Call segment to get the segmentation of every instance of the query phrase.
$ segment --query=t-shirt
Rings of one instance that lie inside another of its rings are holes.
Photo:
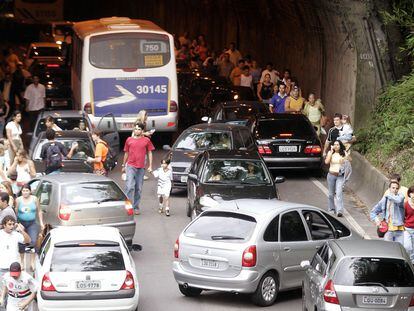
[[[124,152],[128,152],[128,158],[127,165],[137,168],[145,168],[145,157],[147,152],[155,149],[150,139],[144,136],[145,137],[134,138],[136,137],[130,137],[126,140],[124,148]]]
[[[290,96],[289,99],[289,108],[294,111],[298,112],[303,109],[304,102],[304,98],[300,97],[299,97],[295,99],[294,97]]]
[[[45,86],[39,83],[36,87],[34,84],[30,84],[26,89],[24,96],[25,99],[29,101],[27,106],[27,110],[30,111],[38,111],[45,108],[45,99],[46,95],[45,90]]]
[[[167,171],[166,171],[161,167],[154,171],[153,173],[154,177],[159,179],[158,180],[157,189],[157,194],[160,195],[165,195],[169,196],[170,192],[171,192],[172,182],[171,182],[173,178],[171,169],[167,169]]]
[[[47,151],[50,145],[51,146],[53,144],[57,145],[62,155],[66,157],[68,153],[67,149],[62,143],[55,141],[51,141],[49,142],[44,144],[42,147],[40,155],[43,161],[45,161],[45,164],[46,168],[45,173],[48,174],[58,169],[60,168],[58,167],[48,167],[47,160]]]
[[[336,141],[339,136],[341,129],[342,131],[342,127],[340,128],[338,128],[334,126],[335,127],[330,128],[328,132],[327,139],[327,141],[332,142]]]
[[[277,93],[271,98],[270,102],[270,106],[274,107],[273,108],[273,112],[278,113],[284,113],[285,111],[285,102],[287,98],[287,97],[286,93],[283,97],[279,94],[281,93]]]
[[[20,255],[18,249],[18,243],[24,243],[24,237],[21,233],[14,230],[10,233],[6,233],[4,230],[0,230],[0,269],[9,269],[11,264],[14,262],[20,262]]]
[[[250,87],[250,88],[252,87],[253,79],[252,75],[245,76],[243,73],[241,76],[241,81],[240,86],[246,87]]]
[[[414,205],[412,208],[407,200],[404,204],[405,214],[405,221],[404,226],[408,228],[414,229]]]
[[[0,211],[0,226],[2,222],[4,218],[4,217],[8,216],[12,216],[15,220],[17,220],[16,215],[13,209],[9,206],[8,205],[5,209],[1,210]]]
[[[100,170],[104,168],[103,162],[105,161],[108,153],[108,148],[106,144],[107,143],[98,142],[100,143],[97,143],[95,151],[95,158],[97,157],[101,157],[101,162],[98,163],[94,162],[94,170]]]
[[[11,130],[12,139],[15,140],[21,139],[20,135],[22,134],[22,129],[20,125],[21,124],[17,124],[13,121],[9,121],[6,126],[6,130]]]
[[[38,282],[34,279],[31,275],[24,271],[22,271],[18,279],[12,277],[8,271],[3,278],[3,283],[7,288],[8,292],[7,303],[7,310],[18,310],[18,303],[27,298],[30,294],[35,292],[38,290],[39,286]],[[31,303],[28,310],[32,310],[30,309]]]

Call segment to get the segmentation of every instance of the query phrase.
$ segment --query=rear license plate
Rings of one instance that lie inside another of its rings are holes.
[[[219,267],[219,265],[217,261],[205,259],[201,259],[201,265],[202,267],[206,267],[214,269],[218,269]]]
[[[362,297],[362,301],[364,304],[377,305],[385,305],[388,303],[387,298],[388,297],[378,296],[364,296]]]
[[[134,127],[134,123],[121,123],[119,124],[120,128],[125,129],[132,129]]]
[[[279,152],[296,152],[298,151],[298,147],[296,146],[279,146],[278,148]]]
[[[76,281],[76,288],[79,290],[97,290],[101,288],[101,282],[99,281]]]
[[[187,183],[188,177],[189,176],[181,176],[180,181],[183,183]]]

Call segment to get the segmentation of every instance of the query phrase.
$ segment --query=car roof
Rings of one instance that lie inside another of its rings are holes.
[[[52,111],[43,111],[39,116],[39,118],[46,118],[47,116],[51,116],[54,118],[69,118],[84,117],[86,118],[87,116],[83,111],[79,110],[56,110]]]
[[[291,120],[302,119],[306,120],[306,116],[299,114],[279,113],[271,113],[267,114],[264,114],[258,115],[258,120]]]
[[[92,226],[63,226],[55,228],[50,231],[53,243],[57,243],[69,241],[78,241],[93,240],[108,241],[112,241],[120,243],[120,234],[118,229],[114,227],[98,226],[90,225]]]
[[[257,219],[268,219],[270,215],[274,215],[276,211],[280,212],[285,210],[303,208],[319,209],[319,208],[305,204],[282,201],[275,199],[239,199],[235,200],[227,201],[220,202],[220,206],[208,209],[208,211],[229,211],[247,215],[251,216]]]
[[[261,158],[258,152],[257,151],[235,150],[206,150],[205,152],[208,159],[233,159],[254,160],[260,160]]]
[[[89,138],[91,135],[91,133],[87,131],[73,130],[66,130],[62,131],[55,131],[56,139],[63,138]],[[46,137],[46,131],[41,131],[43,132],[39,133],[39,139],[45,139]]]
[[[392,258],[405,259],[402,249],[399,243],[390,243],[389,241],[377,240],[365,240],[333,240],[329,242],[330,245],[336,254],[340,254],[344,257],[383,257]]]
[[[213,131],[217,130],[228,131],[232,131],[232,129],[245,128],[247,128],[244,126],[231,124],[225,123],[201,123],[192,126],[186,129],[185,131],[197,132],[198,131]]]
[[[50,47],[61,48],[61,45],[58,44],[54,42],[32,42],[31,45],[31,47],[35,47],[33,46],[40,47]]]
[[[114,182],[111,178],[104,176],[91,173],[62,173],[58,174],[51,174],[43,176],[39,179],[43,180],[47,180],[56,183],[63,184],[78,183],[82,180],[82,183],[87,182],[97,182],[110,181]]]

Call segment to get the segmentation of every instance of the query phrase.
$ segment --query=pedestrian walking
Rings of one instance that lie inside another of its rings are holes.
[[[323,153],[323,156],[326,157],[328,149],[332,144],[335,140],[336,141],[339,136],[343,126],[342,125],[342,114],[338,113],[335,113],[333,119],[334,125],[333,127],[329,129],[326,141],[325,142]]]
[[[400,184],[395,181],[391,181],[389,185],[389,193],[382,198],[372,209],[370,215],[371,220],[375,222],[378,229],[379,237],[381,232],[386,234],[383,234],[384,240],[398,242],[404,245],[404,222],[405,218],[404,201],[404,195],[399,192]]]
[[[389,176],[389,182],[395,181],[400,185],[399,189],[399,193],[400,193],[405,196],[405,201],[407,201],[409,197],[408,196],[408,188],[402,185],[401,184],[401,175],[397,173],[394,173]],[[384,193],[383,197],[389,193],[389,189],[387,189]]]
[[[93,163],[93,172],[98,175],[102,175],[107,176],[108,172],[105,168],[104,164],[106,160],[109,150],[109,148],[107,144],[103,139],[102,141],[102,133],[100,130],[96,129],[92,132],[92,138],[95,143],[95,153],[94,158],[90,157],[87,157],[87,162],[89,163]]]
[[[13,112],[12,116],[12,120],[7,123],[6,128],[6,135],[10,147],[9,151],[10,159],[10,163],[13,163],[16,154],[18,150],[23,148],[23,144],[21,136],[22,134],[22,129],[20,124],[22,119],[22,115],[20,111],[18,110],[17,110]]]
[[[6,294],[7,296],[7,311],[32,311],[33,307],[32,303],[36,296],[37,291],[39,286],[37,281],[29,274],[21,269],[21,266],[19,262],[15,262],[10,265],[9,270],[4,276],[2,288],[2,293],[0,299],[0,305],[4,305],[5,299]]]
[[[331,149],[328,153],[325,160],[325,164],[329,165],[329,171],[327,175],[327,179],[329,194],[328,207],[328,211],[332,213],[336,213],[337,217],[342,217],[343,213],[343,190],[345,179],[349,177],[349,172],[348,175],[345,171],[345,162],[347,158],[344,145],[340,141],[336,140],[331,147]]]
[[[303,114],[307,116],[312,125],[316,127],[318,136],[320,135],[321,121],[322,115],[324,114],[325,110],[320,99],[316,99],[314,94],[310,93],[308,97],[308,101],[305,104],[304,111],[303,109]]]
[[[404,211],[405,215],[404,222],[404,246],[410,256],[411,261],[414,263],[414,185],[407,189],[408,200],[404,201]]]
[[[290,93],[290,96],[288,96],[285,102],[285,112],[292,113],[301,113],[305,102],[304,98],[300,96],[300,91],[299,87],[295,85],[292,89]]]
[[[26,150],[20,149],[17,153],[13,163],[9,169],[10,175],[16,175],[16,183],[14,188],[16,189],[15,194],[19,193],[22,186],[27,183],[33,178],[36,177],[36,172],[35,167],[33,161],[29,159]]]
[[[140,203],[143,181],[145,170],[145,157],[147,154],[148,162],[148,172],[152,173],[152,151],[155,149],[150,139],[144,135],[144,126],[141,122],[135,125],[133,137],[128,137],[125,143],[124,150],[124,157],[122,167],[122,173],[126,173],[126,192],[128,197],[133,204],[136,216],[140,213]]]
[[[159,204],[159,213],[161,214],[165,211],[165,216],[170,216],[169,198],[172,186],[172,181],[173,177],[172,175],[172,171],[170,167],[170,159],[163,159],[161,162],[161,167],[153,172],[154,177],[158,179],[157,189],[157,193]]]
[[[39,76],[33,76],[33,83],[29,85],[26,89],[24,94],[24,98],[26,101],[26,111],[29,113],[30,129],[34,129],[36,124],[37,118],[40,112],[44,110],[45,106],[45,99],[46,95],[45,90],[45,86],[39,82]]]
[[[286,88],[285,84],[281,83],[277,89],[277,85],[275,88],[276,89],[275,93],[271,99],[270,100],[269,108],[272,113],[284,113],[285,111],[285,102],[288,96],[286,93]]]
[[[259,100],[265,103],[269,103],[271,98],[273,97],[273,93],[274,85],[271,81],[271,77],[269,73],[265,74],[263,82],[260,82],[257,87],[257,96]]]

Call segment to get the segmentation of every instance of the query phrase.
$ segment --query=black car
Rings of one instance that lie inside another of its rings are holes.
[[[170,152],[165,157],[170,159],[173,173],[173,188],[187,189],[187,175],[194,158],[201,152],[212,149],[217,150],[236,150],[241,149],[250,150],[257,150],[256,146],[249,130],[247,127],[222,123],[205,123],[192,126],[185,130],[178,138],[172,147],[168,146],[163,147]]]
[[[259,151],[269,169],[310,169],[319,172],[322,165],[322,146],[315,129],[306,116],[299,114],[270,114],[257,117],[255,128],[254,127],[253,134]]]
[[[250,127],[252,126],[257,116],[270,113],[268,105],[262,102],[254,101],[229,101],[227,102],[222,102],[218,104],[211,115],[207,119],[207,121],[212,122],[224,122],[234,124],[244,125]],[[203,118],[203,121],[206,121],[206,118]]]
[[[285,181],[283,177],[278,177],[273,181],[272,176],[268,170],[262,158],[257,151],[252,152],[236,150],[220,151],[210,150],[203,153],[198,156],[193,163],[190,169],[188,177],[187,190],[188,195],[187,216],[194,218],[200,213],[206,209],[218,204],[220,201],[246,198],[269,199],[279,199],[279,195],[275,184]]]

